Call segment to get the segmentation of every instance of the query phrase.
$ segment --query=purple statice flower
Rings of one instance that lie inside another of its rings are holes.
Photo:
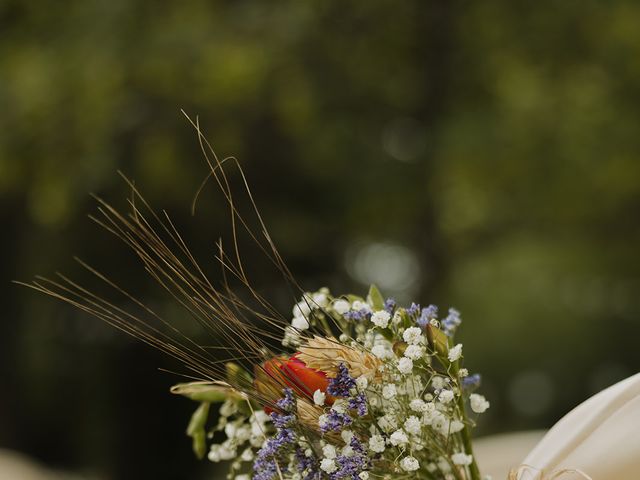
[[[287,445],[292,444],[296,441],[296,435],[294,431],[290,428],[280,428],[275,435],[274,439],[279,446],[283,446]]]
[[[280,399],[276,402],[277,407],[287,412],[293,411],[296,404],[293,392],[290,388],[284,388],[283,391],[284,397]]]
[[[334,410],[330,410],[328,414],[325,422],[321,425],[320,429],[322,433],[333,432],[338,432],[349,426],[353,423],[353,419],[349,415],[345,413],[340,413]]]
[[[278,471],[277,458],[282,455],[283,451],[288,449],[296,440],[296,434],[289,428],[279,428],[275,436],[267,440],[262,448],[258,451],[256,459],[253,465],[254,474],[251,480],[271,480],[277,477]],[[284,470],[285,466],[280,466],[280,471]]]
[[[290,414],[284,415],[273,412],[270,416],[275,427],[278,428],[286,428],[291,426],[296,421],[296,417]]]
[[[417,321],[417,323],[420,327],[424,327],[429,323],[431,319],[437,318],[438,312],[438,307],[432,304],[427,307],[422,309],[420,316]]]
[[[320,480],[321,476],[318,466],[317,460],[314,455],[307,456],[302,448],[298,448],[295,453],[295,457],[299,473],[300,472],[307,472],[303,479],[304,480]]]
[[[366,415],[368,411],[367,405],[366,398],[365,394],[360,393],[353,397],[348,400],[348,410],[356,410],[359,417]]]
[[[353,310],[346,312],[343,316],[349,320],[360,321],[368,320],[371,316],[371,311],[365,308],[358,310]]]
[[[363,444],[359,441],[357,437],[353,436],[351,439],[350,444],[354,451],[360,454],[364,454],[366,453],[366,449]]]
[[[254,462],[253,467],[254,472],[252,476],[252,480],[271,480],[277,478],[278,470],[275,460],[273,458],[269,457],[262,458],[258,457]]]
[[[355,379],[349,375],[347,367],[341,363],[338,367],[338,375],[334,378],[329,380],[329,383],[327,389],[327,393],[335,397],[348,397],[350,394],[350,390],[356,386]]]
[[[397,305],[397,302],[392,298],[388,298],[384,303],[384,308],[388,313],[393,314],[393,312]]]
[[[330,480],[340,480],[344,479],[355,480],[359,480],[359,474],[364,471],[369,467],[369,460],[365,453],[365,450],[361,442],[354,437],[351,441],[350,444],[353,450],[354,454],[349,456],[341,455],[337,457],[335,461],[338,467],[336,471],[329,475]]]
[[[450,308],[447,316],[442,322],[442,328],[446,335],[452,336],[457,328],[461,323],[460,312],[454,308]]]
[[[285,465],[278,465],[278,460],[282,457],[285,452],[289,451],[295,443],[297,438],[296,434],[291,427],[296,421],[295,415],[291,414],[279,414],[274,412],[270,415],[277,430],[275,436],[269,438],[258,452],[253,465],[253,475],[252,480],[270,480],[277,478],[278,470],[285,471],[287,462],[281,462]],[[295,404],[295,400],[291,389],[283,389],[284,397],[277,402],[278,407],[286,411],[292,411]]]
[[[481,375],[476,373],[476,374],[471,375],[466,377],[462,379],[462,384],[463,388],[468,390],[472,390],[480,386],[481,380]]]
[[[417,315],[420,311],[420,305],[415,303],[412,303],[411,305],[406,311],[409,316],[413,316]]]

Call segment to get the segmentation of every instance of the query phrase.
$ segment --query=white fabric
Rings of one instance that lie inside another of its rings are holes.
[[[627,480],[640,479],[640,374],[637,374],[593,396],[570,412],[556,424],[522,462],[523,466],[532,467],[521,471],[516,477],[519,480],[538,480],[556,478],[560,480],[584,480],[588,478],[595,480]],[[588,476],[576,472],[567,471],[572,469],[579,470]],[[563,471],[563,475],[553,476]]]

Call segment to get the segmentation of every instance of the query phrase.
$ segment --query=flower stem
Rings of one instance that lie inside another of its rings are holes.
[[[479,468],[475,456],[473,452],[471,435],[470,431],[469,426],[465,421],[465,425],[461,433],[464,449],[466,454],[472,455],[472,463],[468,466],[471,477],[470,476],[470,480],[481,480],[481,476]],[[466,417],[465,410],[464,399],[461,394],[458,398],[458,406],[462,414]]]

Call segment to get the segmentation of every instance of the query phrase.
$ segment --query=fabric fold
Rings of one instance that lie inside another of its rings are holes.
[[[563,480],[585,480],[585,474],[595,480],[619,480],[640,478],[640,374],[637,374],[606,389],[585,401],[557,422],[522,462],[522,467],[516,476],[517,480],[541,480],[554,477]],[[559,476],[554,476],[560,472],[565,472]]]

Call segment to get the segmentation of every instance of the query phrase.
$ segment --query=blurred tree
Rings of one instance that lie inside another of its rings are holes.
[[[236,155],[246,169],[264,215],[281,250],[305,286],[330,285],[334,291],[362,289],[370,280],[387,280],[387,290],[402,299],[417,295],[426,302],[457,305],[464,314],[465,354],[485,376],[496,414],[483,426],[486,432],[547,426],[590,393],[638,369],[640,255],[640,161],[638,90],[640,71],[639,5],[626,1],[522,5],[500,0],[469,2],[231,2],[194,0],[166,5],[148,1],[22,2],[7,0],[0,7],[0,219],[5,230],[0,278],[7,280],[55,270],[72,271],[72,254],[93,260],[167,312],[172,312],[126,254],[83,217],[94,208],[87,191],[115,201],[128,193],[115,173],[118,168],[133,177],[154,206],[167,209],[205,262],[213,261],[212,244],[226,226],[221,200],[205,189],[194,218],[189,215],[190,199],[206,173],[193,130],[178,110],[197,116],[220,155]],[[50,463],[94,470],[110,478],[183,478],[213,471],[192,461],[182,430],[191,406],[164,393],[174,378],[154,373],[154,367],[170,363],[88,318],[12,287],[3,293],[6,321],[0,324],[0,365],[6,394],[0,397],[2,445],[25,450]],[[274,282],[274,273],[256,269],[255,280],[287,309],[290,299]],[[257,262],[257,252],[246,249],[248,264]]]

